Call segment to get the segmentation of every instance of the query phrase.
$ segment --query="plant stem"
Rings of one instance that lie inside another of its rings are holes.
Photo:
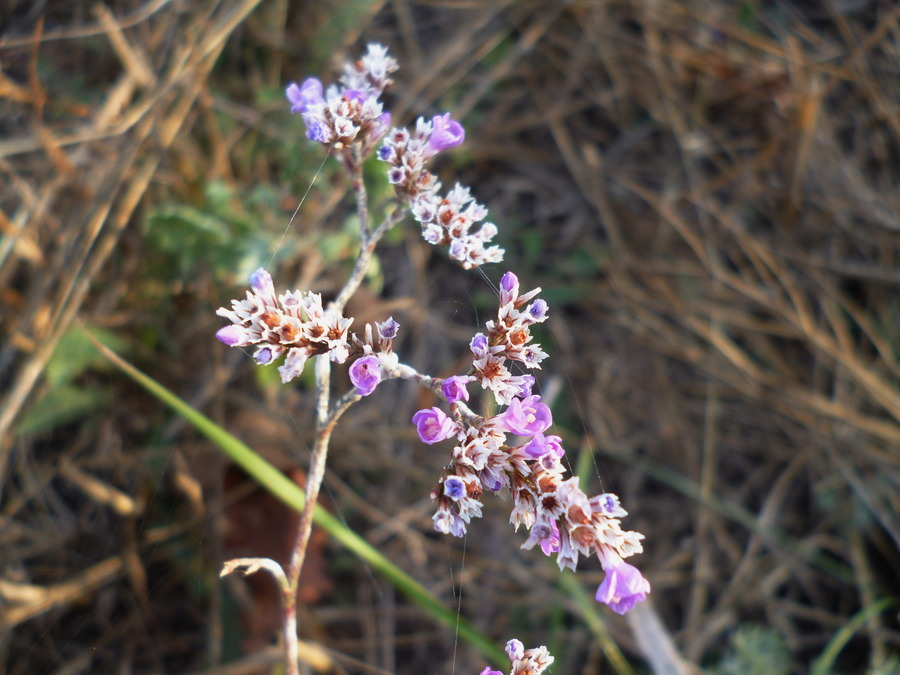
[[[366,242],[361,242],[361,249],[353,270],[344,287],[334,301],[330,303],[329,307],[341,311],[360,285],[363,279],[377,244],[388,229],[397,223],[403,215],[403,210],[399,206],[386,216],[384,221],[373,231]]]
[[[297,595],[301,572],[308,548],[314,512],[325,471],[326,461],[331,434],[338,418],[359,396],[354,393],[344,397],[337,403],[333,411],[330,407],[330,362],[327,353],[315,358],[315,374],[317,395],[316,414],[316,436],[312,451],[305,489],[306,503],[300,517],[287,576],[289,586],[283,591],[284,633],[284,642],[287,664],[286,669],[287,675],[299,675],[298,657],[297,608]],[[368,199],[362,176],[362,161],[355,149],[352,176],[360,223],[360,251],[352,273],[339,294],[329,305],[329,310],[340,312],[361,284],[378,241],[402,216],[403,210],[396,207],[371,234],[368,227]]]
[[[330,372],[330,362],[327,354],[316,356],[315,369],[317,396],[316,435],[306,481],[306,504],[301,514],[288,572],[288,588],[285,593],[284,602],[284,635],[288,675],[299,675],[298,664],[298,640],[296,618],[296,605],[300,576],[308,547],[314,512],[324,474],[329,443],[334,424],[329,422]]]
[[[365,248],[369,240],[369,217],[367,193],[363,179],[363,159],[361,155],[361,150],[359,145],[355,144],[351,150],[353,158],[352,179],[352,186],[356,200],[360,231],[361,247]]]

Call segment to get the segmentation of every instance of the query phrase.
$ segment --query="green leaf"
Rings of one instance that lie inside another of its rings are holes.
[[[864,628],[866,624],[871,618],[884,611],[890,606],[898,604],[898,598],[882,598],[863,608],[837,631],[821,654],[812,665],[811,674],[816,675],[828,675],[833,672],[833,666],[840,652],[855,634]]]
[[[784,638],[772,628],[749,624],[740,627],[735,633],[731,642],[732,651],[714,671],[718,675],[784,675],[790,671],[790,652]]]
[[[110,392],[97,388],[85,388],[68,385],[64,385],[51,389],[34,404],[21,418],[16,427],[16,432],[20,434],[31,435],[50,431],[56,427],[76,419],[107,405],[111,398]]]
[[[98,354],[92,342],[80,327],[72,327],[60,339],[44,371],[44,376],[52,389],[69,383],[80,374],[90,368],[98,368],[106,365],[106,361]],[[125,346],[125,342],[112,333],[101,329],[91,328],[93,335],[103,344],[112,349],[122,351]]]

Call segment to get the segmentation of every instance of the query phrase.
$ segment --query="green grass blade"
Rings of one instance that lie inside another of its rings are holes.
[[[290,507],[302,512],[305,504],[305,494],[295,483],[237,438],[154,380],[99,343],[94,343],[110,362],[163,403],[180,415],[224,452],[238,465],[262,486]],[[457,615],[455,608],[449,608],[417,581],[399,568],[364,539],[343,524],[340,520],[317,505],[313,521],[342,545],[374,568],[435,619],[452,629],[457,630],[460,637],[478,650],[495,665],[503,665],[509,662],[505,652],[484,637],[469,623]]]
[[[833,672],[833,665],[841,651],[857,631],[863,628],[868,620],[898,602],[896,598],[882,598],[861,610],[836,632],[821,654],[812,665],[811,675],[828,675]]]

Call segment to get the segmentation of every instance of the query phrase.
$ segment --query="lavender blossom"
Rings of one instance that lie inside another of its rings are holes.
[[[361,396],[367,396],[371,394],[382,379],[381,365],[379,359],[375,356],[365,356],[356,360],[349,369],[349,373],[351,381],[356,388],[356,392]]]
[[[513,661],[522,659],[524,655],[524,646],[522,642],[514,638],[507,642],[505,649],[509,659]]]
[[[552,425],[552,415],[548,406],[541,401],[539,395],[532,395],[525,399],[513,398],[503,417],[503,427],[508,432],[523,436],[532,436],[545,430]]]
[[[255,361],[263,366],[286,354],[285,362],[279,368],[284,384],[301,374],[307,360],[317,354],[328,354],[332,361],[343,363],[349,355],[348,342],[348,330],[352,321],[335,311],[324,311],[320,295],[295,291],[276,296],[272,277],[264,268],[258,268],[249,277],[250,288],[244,300],[233,300],[230,309],[224,307],[217,309],[217,314],[231,321],[232,325],[220,329],[215,336],[226,345],[237,347],[256,345]]]
[[[510,675],[541,675],[555,660],[544,646],[526,650],[521,642],[515,638],[507,643],[505,650],[510,661]],[[487,667],[478,675],[505,675],[501,672]]]
[[[376,323],[376,327],[380,338],[383,341],[389,341],[394,339],[399,332],[400,324],[391,317],[380,323]]]
[[[341,157],[347,166],[354,166],[357,160],[349,148],[355,143],[360,149],[363,157],[368,155],[390,126],[390,114],[384,111],[379,97],[392,82],[389,76],[397,69],[397,62],[387,55],[387,49],[380,45],[369,44],[365,55],[357,61],[346,65],[339,85],[332,85],[325,89],[320,81],[312,76],[299,85],[292,83],[286,89],[286,96],[291,104],[291,113],[301,114],[307,129],[307,138],[330,146],[342,153]]]
[[[429,444],[433,444],[447,439],[454,435],[458,429],[454,421],[447,416],[440,408],[432,407],[434,408],[421,410],[414,414],[412,421],[416,425],[419,436],[422,441]]]
[[[323,95],[323,86],[320,80],[314,77],[309,77],[299,86],[292,81],[286,89],[286,96],[292,105],[291,110],[292,113],[305,113],[311,106],[325,106],[325,101]]]
[[[441,393],[449,403],[454,403],[462,400],[469,401],[469,393],[466,388],[466,384],[475,379],[470,376],[453,376],[444,379],[441,385]]]
[[[607,605],[618,614],[623,614],[629,611],[639,602],[645,599],[646,595],[650,593],[650,585],[637,568],[619,559],[615,559],[610,556],[605,562],[602,556],[601,561],[604,565],[606,576],[598,588],[596,595],[596,600]]]
[[[448,112],[441,116],[435,116],[432,120],[432,133],[428,141],[428,146],[431,151],[435,153],[460,145],[465,140],[465,131],[461,124],[451,118],[451,113]]]
[[[487,209],[473,199],[468,188],[457,185],[443,197],[439,193],[441,185],[425,167],[426,162],[438,152],[459,145],[465,138],[464,128],[447,113],[435,117],[429,122],[419,117],[413,131],[396,128],[386,135],[384,143],[378,152],[378,157],[389,164],[388,180],[394,187],[397,197],[408,205],[413,216],[421,225],[423,239],[434,245],[447,246],[451,258],[461,263],[467,269],[502,260],[504,251],[500,247],[487,245],[497,233],[496,225],[488,222],[477,226],[487,215]]]
[[[522,547],[528,550],[539,544],[545,555],[556,555],[558,567],[575,569],[581,555],[597,554],[609,575],[596,596],[616,611],[626,612],[649,593],[649,583],[623,559],[641,551],[641,533],[623,530],[619,519],[627,515],[616,496],[607,493],[590,498],[580,487],[578,477],[563,478],[567,468],[560,462],[565,453],[560,436],[545,434],[552,424],[552,412],[539,396],[530,393],[535,381],[532,375],[512,375],[506,363],[512,360],[533,368],[544,354],[532,340],[530,327],[547,319],[547,303],[535,298],[540,288],[521,294],[517,276],[508,272],[500,282],[500,306],[497,319],[486,322],[487,334],[478,333],[469,344],[474,357],[471,377],[493,393],[498,404],[509,407],[490,418],[460,416],[455,431],[450,428],[447,417],[436,408],[416,414],[420,435],[426,443],[456,435],[458,441],[442,480],[431,493],[438,506],[433,518],[435,530],[461,537],[472,519],[481,515],[482,504],[479,500],[483,491],[510,490],[513,506],[509,521],[517,528],[523,524],[530,532]],[[506,434],[526,437],[519,446],[510,447]],[[441,392],[451,401],[456,397],[445,379]],[[516,673],[541,672],[527,665]]]

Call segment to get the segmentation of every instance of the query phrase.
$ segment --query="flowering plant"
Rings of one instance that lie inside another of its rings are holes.
[[[388,128],[391,120],[380,99],[398,65],[381,45],[370,45],[363,58],[345,67],[340,83],[326,88],[314,77],[286,89],[292,112],[302,115],[309,139],[323,144],[338,155],[351,176],[358,207],[361,249],[352,273],[336,298],[324,306],[320,295],[297,290],[277,293],[271,275],[261,267],[251,275],[247,296],[216,312],[231,323],[218,331],[217,338],[230,347],[254,347],[254,360],[262,366],[284,359],[278,369],[285,384],[297,377],[314,356],[317,388],[317,432],[306,489],[306,502],[287,575],[274,560],[244,559],[227,562],[226,571],[268,569],[282,583],[285,620],[284,634],[289,673],[296,673],[296,591],[333,427],[351,404],[373,393],[384,379],[401,378],[414,381],[446,401],[449,413],[436,406],[416,412],[412,419],[422,441],[431,445],[454,438],[451,459],[431,493],[436,505],[434,529],[461,538],[474,517],[481,517],[483,492],[508,493],[513,503],[509,522],[530,532],[522,548],[539,546],[546,555],[556,554],[558,567],[575,569],[580,555],[596,555],[607,574],[595,597],[618,613],[625,613],[650,592],[649,581],[623,559],[641,551],[642,534],[622,529],[620,519],[626,514],[615,494],[586,495],[576,477],[565,478],[561,437],[551,434],[552,412],[535,392],[535,376],[518,372],[540,368],[547,355],[534,340],[531,327],[547,320],[550,311],[538,288],[522,293],[517,276],[509,271],[499,280],[499,311],[471,341],[472,364],[467,373],[438,380],[400,362],[392,347],[400,325],[390,317],[357,333],[350,330],[354,318],[343,316],[345,304],[360,285],[379,239],[409,211],[420,226],[424,241],[447,248],[449,257],[466,269],[502,260],[504,250],[490,243],[498,228],[485,220],[488,211],[472,197],[469,188],[457,184],[442,196],[440,183],[425,166],[432,157],[463,142],[466,131],[449,113],[415,121],[414,129]],[[376,157],[388,165],[387,177],[395,192],[394,207],[376,228],[371,228],[361,165],[380,142]],[[514,673],[541,673],[553,660],[544,648],[525,651],[516,639],[506,645]],[[485,418],[468,407],[468,384],[479,385],[503,410]],[[330,365],[348,363],[353,390],[332,401]]]

